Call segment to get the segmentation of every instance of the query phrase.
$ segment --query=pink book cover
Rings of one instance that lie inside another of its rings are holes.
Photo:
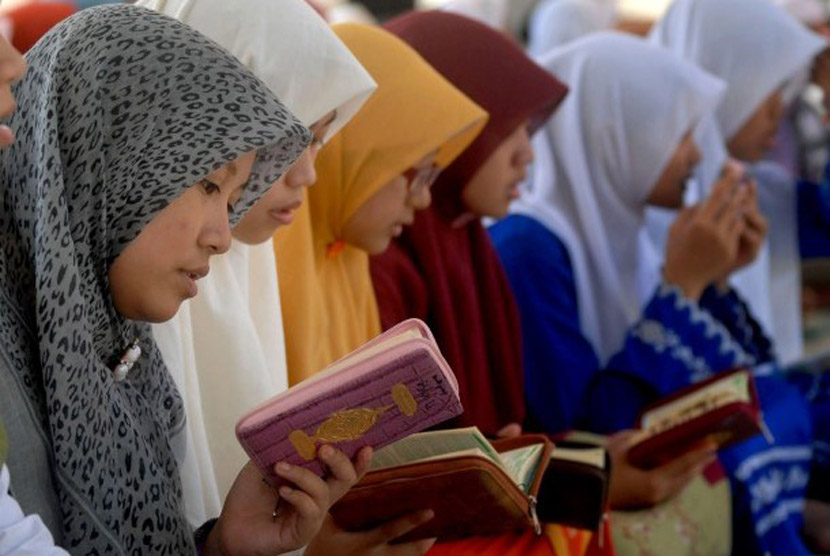
[[[376,449],[457,416],[463,412],[455,377],[440,352],[428,327],[418,319],[410,319],[397,325],[308,380],[268,400],[241,418],[235,429],[239,442],[270,485],[279,486],[283,481],[273,473],[273,465],[281,461],[305,467],[322,476],[325,470],[316,452],[325,443],[338,448],[351,458],[363,447],[368,445]]]

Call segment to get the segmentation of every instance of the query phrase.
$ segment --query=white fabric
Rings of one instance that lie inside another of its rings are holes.
[[[725,86],[706,73],[641,40],[618,33],[600,32],[576,41],[539,58],[538,62],[570,87],[569,95],[534,140],[536,159],[521,198],[511,210],[535,217],[565,243],[573,263],[582,330],[592,343],[602,365],[621,348],[625,332],[640,316],[643,308],[638,295],[643,280],[639,275],[641,251],[638,238],[644,223],[644,203],[684,135],[715,109]]]
[[[531,55],[539,56],[557,47],[594,32],[610,29],[617,20],[616,2],[612,0],[543,0],[536,8],[530,20],[528,50]]]
[[[68,553],[55,545],[51,534],[42,521],[37,515],[25,516],[17,502],[9,495],[10,477],[7,466],[3,465],[0,469],[0,556],[68,556]]]
[[[781,90],[786,102],[792,99],[814,57],[827,46],[826,40],[811,32],[792,16],[768,0],[676,0],[652,31],[649,39],[654,44],[666,47],[680,57],[697,65],[727,82],[727,92],[715,119],[705,124],[698,142],[703,158],[696,175],[700,198],[705,196],[718,176],[727,157],[726,143],[773,92]],[[787,243],[776,238],[765,244],[757,260],[732,278],[732,284],[749,304],[754,315],[777,345],[800,330],[800,319],[779,319],[770,285],[791,283],[793,279],[770,276],[772,270],[798,266],[797,244],[776,253],[769,253],[770,246],[782,247]],[[664,252],[668,228],[674,216],[664,211],[649,211],[648,226],[652,253],[659,254],[650,262],[645,262],[655,273]],[[776,201],[762,202],[762,208],[768,217],[772,216],[770,236],[781,234],[791,238],[792,230],[786,230],[781,217],[781,207],[795,202],[781,197],[781,188],[776,188]],[[779,305],[797,295],[791,292],[775,301]],[[773,192],[761,191],[761,200],[770,200]],[[782,314],[791,315],[794,308],[788,307]]]
[[[154,334],[168,366],[182,392],[188,419],[188,449],[180,467],[188,517],[195,526],[218,514],[235,477],[248,458],[235,439],[234,428],[239,417],[265,399],[287,388],[287,369],[273,245],[270,239],[266,244],[250,247],[234,241],[228,254],[212,259],[210,275],[199,282],[200,295],[184,305],[172,322],[154,326]],[[252,69],[299,119],[308,126],[335,109],[338,115],[326,137],[331,137],[354,115],[376,86],[371,77],[330,29],[326,22],[303,0],[139,0],[139,4],[178,18],[222,45]]]
[[[759,184],[759,200],[762,210],[776,230],[769,238],[769,247],[766,259],[760,263],[769,277],[768,285],[771,302],[770,309],[770,321],[775,342],[775,351],[781,363],[785,365],[795,362],[804,356],[801,289],[801,273],[797,218],[797,203],[796,184],[786,169],[774,162],[763,162],[755,165],[753,172]]]

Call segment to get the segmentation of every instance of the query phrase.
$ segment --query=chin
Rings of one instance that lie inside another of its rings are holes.
[[[237,232],[235,231],[232,233],[233,239],[247,245],[258,245],[264,243],[273,237],[274,233],[283,226],[277,225],[273,226],[263,227],[253,230],[245,230],[242,232]]]
[[[128,318],[135,320],[155,324],[165,323],[175,317],[179,310],[184,300],[182,299],[171,300],[169,303],[157,303],[152,306],[144,308],[140,315]]]
[[[374,242],[370,245],[366,245],[363,249],[371,256],[381,255],[388,249],[391,243],[391,238],[387,238],[382,240],[378,240]]]

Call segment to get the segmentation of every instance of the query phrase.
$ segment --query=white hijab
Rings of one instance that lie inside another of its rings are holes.
[[[218,514],[229,488],[247,458],[235,439],[234,428],[239,417],[256,404],[287,388],[285,349],[273,245],[270,241],[253,247],[234,241],[228,254],[212,260],[210,275],[199,282],[199,296],[184,305],[172,321],[154,327],[154,334],[168,366],[184,395],[188,420],[188,451],[181,468],[189,521],[199,524]],[[304,124],[310,125],[335,109],[338,115],[326,135],[327,140],[348,122],[376,87],[374,81],[323,20],[304,0],[141,0],[137,3],[177,18],[218,42],[254,71]]]
[[[536,8],[530,20],[528,51],[531,55],[539,56],[555,48],[594,32],[610,29],[617,19],[616,4],[615,0],[543,0]]]
[[[576,41],[536,60],[570,87],[570,92],[556,113],[534,139],[536,158],[521,198],[513,207],[513,211],[535,217],[565,243],[573,264],[582,330],[591,342],[602,364],[621,348],[626,330],[640,317],[643,307],[638,295],[640,246],[637,238],[644,223],[645,200],[685,134],[716,108],[725,87],[718,79],[639,39],[618,33],[600,32]]]
[[[814,58],[828,43],[770,0],[676,0],[651,32],[650,42],[664,47],[727,82],[727,92],[715,118],[704,127],[699,144],[703,158],[696,175],[699,198],[706,195],[719,174],[728,155],[725,144],[773,92],[782,88],[785,103],[793,100]],[[771,253],[769,243],[765,245],[756,261],[733,277],[732,283],[750,305],[754,315],[776,343],[777,351],[782,360],[788,361],[800,356],[800,315],[792,309],[801,305],[798,289],[775,288],[778,294],[773,294],[771,284],[793,284],[793,277],[772,276],[773,268],[789,273],[798,272],[799,257],[796,242],[774,241],[779,251]],[[783,230],[784,222],[793,222],[793,216],[788,212],[792,206],[793,188],[765,182],[766,172],[758,174],[762,209],[771,222],[771,235],[781,233],[792,237],[791,230]],[[663,253],[668,229],[673,217],[649,212],[649,234],[654,244],[655,262],[651,263],[654,273]]]

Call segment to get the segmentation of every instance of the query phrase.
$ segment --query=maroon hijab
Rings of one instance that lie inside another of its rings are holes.
[[[461,227],[452,225],[466,210],[460,196],[465,185],[500,143],[528,119],[532,133],[550,116],[568,89],[528,58],[511,38],[476,21],[450,13],[434,11],[408,14],[388,22],[384,27],[416,49],[430,64],[489,113],[489,122],[475,142],[443,173],[433,187],[433,206],[417,214],[414,225],[395,241],[387,252],[373,259],[370,267],[384,329],[412,316],[428,322],[441,349],[458,378],[465,412],[452,426],[477,426],[488,435],[512,422],[522,423],[525,415],[524,406],[520,326],[516,306],[499,258],[478,218]]]

